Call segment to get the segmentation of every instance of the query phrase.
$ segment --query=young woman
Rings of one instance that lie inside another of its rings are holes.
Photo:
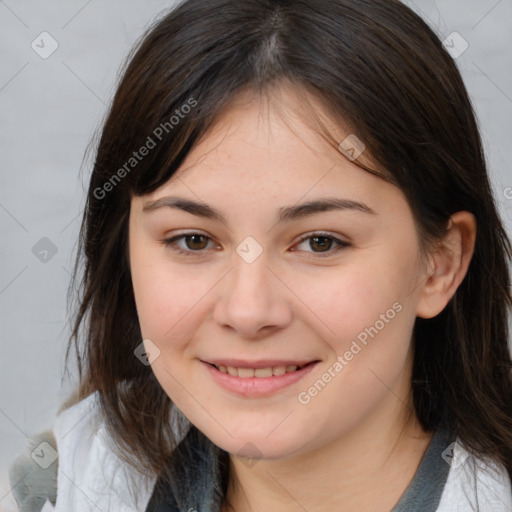
[[[80,387],[74,404],[59,415],[54,430],[59,457],[56,510],[250,512],[272,511],[510,511],[512,507],[512,386],[507,320],[511,300],[508,267],[510,246],[493,199],[474,113],[456,65],[426,23],[396,0],[187,0],[154,25],[136,48],[123,75],[102,132],[90,184],[75,275],[81,275],[81,293],[73,333],[80,370]]]

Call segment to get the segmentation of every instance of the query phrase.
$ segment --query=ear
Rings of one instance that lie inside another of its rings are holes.
[[[451,216],[447,233],[434,252],[429,254],[429,270],[427,279],[423,287],[419,300],[416,315],[422,318],[432,318],[439,314],[447,305],[466,275],[474,251],[477,226],[476,219],[472,213],[465,211],[460,211]]]

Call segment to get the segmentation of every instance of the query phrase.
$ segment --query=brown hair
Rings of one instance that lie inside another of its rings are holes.
[[[177,443],[169,418],[175,407],[154,376],[150,366],[143,365],[133,354],[142,340],[132,292],[127,241],[131,197],[152,192],[167,182],[225,106],[244,88],[262,92],[284,81],[317,97],[363,141],[372,159],[407,196],[423,242],[442,238],[451,215],[464,209],[476,215],[478,229],[475,251],[467,275],[442,313],[429,320],[417,318],[414,330],[415,353],[412,388],[415,411],[424,429],[432,432],[444,422],[471,451],[503,463],[512,476],[512,386],[507,317],[511,303],[509,270],[511,248],[493,199],[475,115],[457,67],[431,29],[416,13],[395,0],[186,0],[152,26],[132,52],[102,130],[88,192],[74,274],[74,284],[82,270],[79,296],[67,356],[74,345],[80,374],[78,400],[97,390],[110,434],[130,462],[135,455],[139,469],[161,473]],[[148,143],[148,136],[157,144],[144,158],[127,164],[137,149]],[[182,105],[196,104],[185,116]]]

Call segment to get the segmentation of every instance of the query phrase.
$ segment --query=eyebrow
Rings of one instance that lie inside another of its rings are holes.
[[[318,213],[338,210],[350,210],[373,215],[378,215],[375,211],[364,203],[348,199],[327,197],[287,207],[283,207],[278,210],[278,222],[281,222],[294,220]],[[227,225],[225,217],[219,210],[206,204],[183,198],[167,196],[147,203],[143,205],[143,213],[151,212],[164,207],[178,209],[200,217],[219,221]]]

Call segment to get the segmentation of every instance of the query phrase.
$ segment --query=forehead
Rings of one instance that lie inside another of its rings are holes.
[[[318,105],[314,104],[314,98],[304,100],[296,90],[283,87],[267,94],[261,94],[251,90],[240,93],[234,99],[217,117],[208,131],[189,153],[173,178],[186,177],[190,180],[200,173],[203,180],[224,178],[232,180],[253,178],[260,183],[264,180],[277,181],[282,177],[288,179],[303,177],[318,180],[318,173],[327,173],[330,168],[344,164],[345,159],[337,147],[332,147],[311,124],[305,109],[314,107],[316,114],[322,116],[334,138],[341,140],[350,135],[346,130],[329,121]],[[358,168],[351,163],[350,167]]]
[[[341,141],[352,135],[345,129],[332,122],[313,98],[306,101],[293,90],[284,88],[271,95],[263,95],[249,91],[239,94],[217,118],[208,131],[189,153],[180,167],[168,182],[153,193],[145,196],[145,202],[158,200],[164,196],[179,194],[199,202],[215,203],[219,210],[229,211],[230,207],[261,203],[274,202],[276,210],[281,204],[289,205],[321,196],[337,197],[367,203],[395,200],[400,191],[385,181],[363,170],[344,155],[337,146],[330,143],[309,122],[307,108],[314,108],[336,141]],[[361,158],[368,162],[368,158],[362,153]]]

